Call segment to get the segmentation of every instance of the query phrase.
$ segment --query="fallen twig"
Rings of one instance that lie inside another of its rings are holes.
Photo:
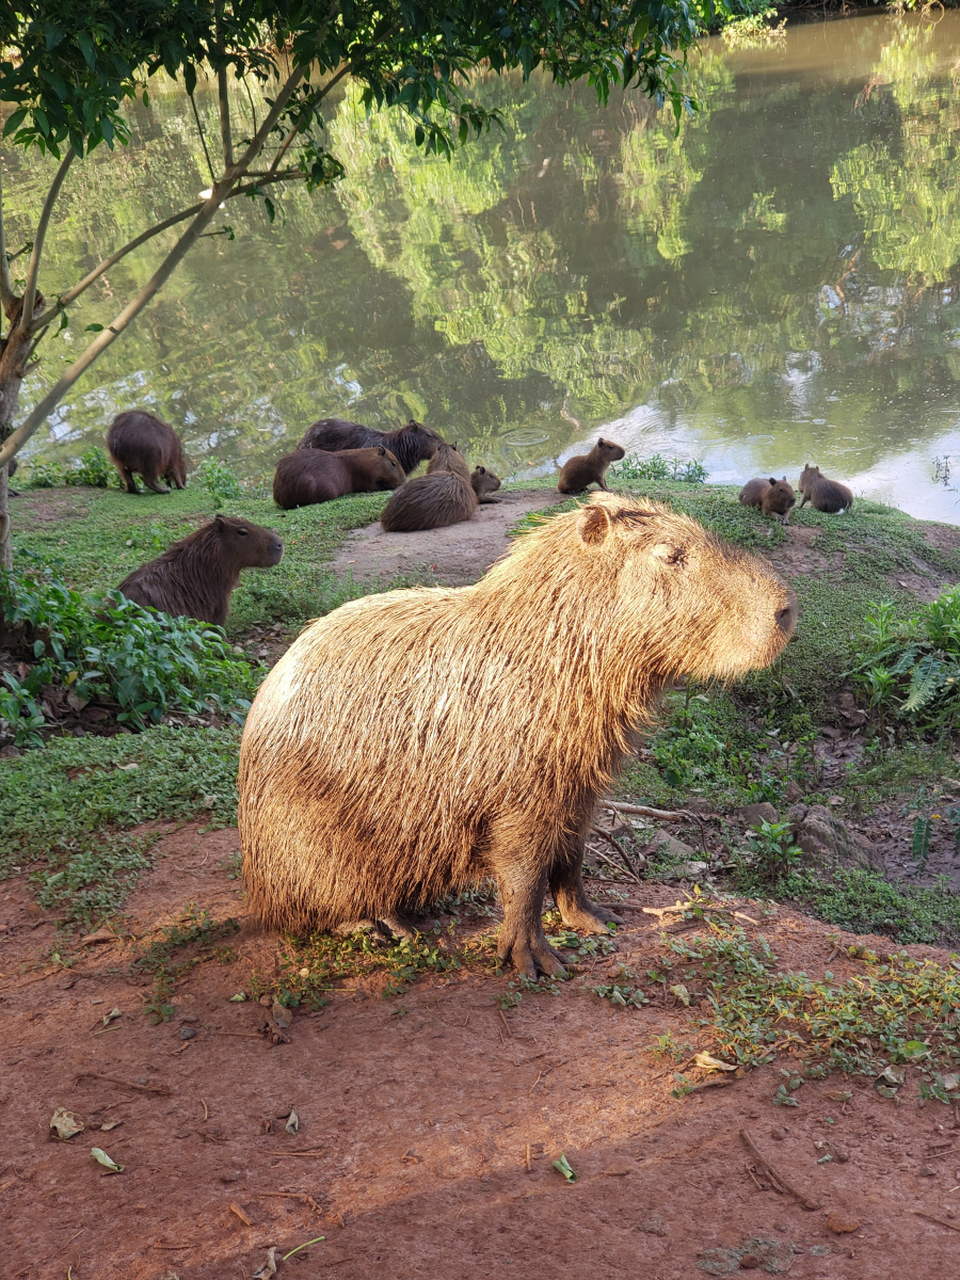
[[[622,874],[624,870],[621,865],[601,851],[597,849],[590,849],[590,857],[597,858],[609,866],[615,869]],[[636,883],[641,884],[644,882],[633,871],[627,872]]]
[[[739,1135],[744,1144],[769,1177],[787,1193],[791,1195],[806,1209],[812,1211],[821,1208],[820,1204],[814,1201],[797,1189],[789,1182],[774,1168],[766,1157],[762,1155],[749,1134],[745,1129],[740,1129]]]
[[[311,1209],[318,1213],[322,1213],[322,1209],[315,1199],[307,1193],[276,1192],[262,1191],[255,1193],[261,1197],[288,1198],[293,1198],[306,1202]]]
[[[922,1211],[913,1211],[915,1216],[919,1216],[930,1221],[954,1231],[960,1232],[960,1226],[951,1223],[929,1214]]]
[[[139,1092],[166,1095],[170,1095],[172,1091],[168,1086],[144,1084],[128,1081],[121,1078],[90,1071],[81,1071],[76,1074],[76,1082],[86,1078],[115,1084]]]
[[[531,1154],[531,1145],[526,1143],[525,1161],[527,1174],[532,1173]]]
[[[268,1151],[264,1153],[273,1156],[317,1156],[323,1153],[323,1148],[313,1148],[315,1149],[279,1151]]]
[[[504,1012],[502,1008],[500,1008],[499,1013],[500,1017],[507,1032],[508,1036],[512,1036],[512,1031],[506,1018]]]
[[[701,821],[703,816],[687,810],[670,811],[657,809],[647,806],[605,800],[598,803],[602,806],[616,812],[664,821]]]
[[[236,1215],[247,1227],[254,1225],[253,1220],[245,1212],[241,1207],[232,1201],[229,1206],[230,1211]]]
[[[641,881],[627,851],[613,835],[598,827],[594,826],[591,833],[597,835],[609,842],[618,852],[627,874],[639,884]]]

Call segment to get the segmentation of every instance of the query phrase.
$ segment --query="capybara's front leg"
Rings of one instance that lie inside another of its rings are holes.
[[[589,899],[582,878],[582,868],[586,835],[592,816],[592,805],[580,819],[578,830],[566,836],[548,873],[549,888],[564,924],[578,932],[587,934],[606,933],[608,924],[624,923],[623,917]]]
[[[559,956],[549,945],[543,930],[542,917],[546,878],[518,867],[508,869],[497,875],[504,912],[498,943],[498,956],[502,963],[512,963],[522,977],[534,980],[541,974],[550,977],[566,977],[566,971]]]

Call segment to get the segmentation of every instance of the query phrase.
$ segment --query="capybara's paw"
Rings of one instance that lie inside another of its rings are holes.
[[[520,976],[535,981],[540,976],[564,978],[568,975],[558,953],[551,948],[542,932],[528,936],[515,936],[511,939],[501,927],[501,935],[498,947],[498,957],[503,964],[512,963]]]
[[[625,923],[624,918],[611,910],[597,903],[590,902],[581,907],[561,909],[561,917],[564,924],[578,933],[591,934],[604,934],[609,932],[607,925]]]

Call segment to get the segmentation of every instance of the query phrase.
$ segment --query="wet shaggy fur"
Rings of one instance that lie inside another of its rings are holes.
[[[493,471],[478,465],[470,475],[470,483],[480,503],[497,503],[500,499],[492,498],[492,494],[501,487],[501,479]]]
[[[853,503],[852,491],[841,483],[823,476],[818,467],[812,467],[807,463],[797,483],[802,495],[800,509],[809,500],[814,509],[827,513],[837,513],[843,510],[849,510]]]
[[[288,509],[329,501],[351,493],[395,489],[404,484],[405,474],[394,454],[382,446],[366,448],[355,448],[332,452],[319,449],[304,449],[282,457],[276,467],[273,485],[274,500],[281,508]]]
[[[420,462],[432,458],[443,439],[436,432],[412,420],[405,426],[386,433],[346,420],[333,418],[319,420],[310,426],[298,444],[297,449],[318,449],[332,451],[382,446],[393,453],[405,474],[412,472]]]
[[[283,542],[275,532],[248,521],[217,515],[213,520],[185,539],[173,544],[163,555],[134,571],[119,586],[119,591],[132,601],[178,616],[185,616],[219,625],[224,625],[228,613],[230,596],[238,584],[242,568],[271,567],[279,563],[283,554]]]
[[[747,506],[759,507],[766,516],[777,516],[785,526],[789,521],[789,514],[796,502],[795,493],[784,476],[780,482],[773,477],[768,479],[760,478],[753,479],[744,485],[739,496],[740,503]]]
[[[625,457],[625,450],[620,446],[601,437],[589,454],[573,456],[565,462],[561,470],[557,486],[559,492],[566,494],[582,493],[593,482],[597,483],[601,490],[608,490],[605,480],[606,471],[611,463]]]
[[[662,686],[678,676],[731,678],[773,661],[789,639],[796,611],[794,596],[763,562],[725,543],[691,520],[656,504],[599,494],[587,506],[552,518],[524,537],[475,586],[392,591],[350,602],[308,627],[268,675],[248,716],[241,749],[239,823],[249,901],[264,923],[301,932],[389,919],[489,875],[497,882],[504,910],[498,952],[524,975],[564,973],[542,930],[544,896],[548,887],[567,927],[601,933],[616,916],[587,899],[580,869],[595,800],[607,790],[639,727],[651,721]]]
[[[140,474],[145,485],[154,492],[163,494],[171,492],[157,482],[162,477],[178,489],[184,489],[186,482],[186,465],[181,443],[173,428],[148,411],[132,410],[119,414],[109,428],[106,439],[107,450],[129,494],[141,493],[133,473]]]
[[[426,475],[409,481],[391,497],[381,516],[381,526],[388,532],[422,530],[443,527],[470,519],[477,509],[479,499],[472,485],[470,472],[456,445],[442,443],[430,462]]]

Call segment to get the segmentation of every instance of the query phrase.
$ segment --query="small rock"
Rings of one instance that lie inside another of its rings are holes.
[[[803,798],[804,792],[797,782],[792,779],[787,781],[785,789],[785,796],[788,803],[795,804]]]
[[[776,1127],[771,1130],[770,1137],[777,1141],[782,1141],[788,1136],[788,1130],[784,1127]]]
[[[745,1254],[740,1261],[740,1268],[745,1270],[752,1269],[757,1269],[760,1265],[760,1261],[755,1254]]]
[[[260,1004],[265,1007],[270,1007],[273,1003],[273,996],[264,993],[259,999]]]
[[[708,863],[700,860],[691,861],[678,863],[663,873],[664,880],[696,879],[703,876],[708,871]]]
[[[220,1173],[219,1178],[220,1182],[229,1184],[239,1180],[239,1173],[235,1170],[226,1170]]]
[[[181,1022],[186,1024],[199,1022],[199,1017],[195,1014],[185,1014],[181,1016]]]
[[[856,1231],[860,1228],[861,1224],[859,1220],[846,1217],[841,1214],[833,1213],[829,1213],[827,1221],[827,1225],[830,1231],[836,1234],[851,1233]]]
[[[181,1026],[179,1034],[179,1039],[182,1041],[188,1041],[196,1036],[196,1030],[189,1026]]]
[[[924,1166],[919,1171],[918,1177],[931,1177],[935,1176],[935,1171],[928,1166]]]
[[[736,811],[748,826],[757,826],[762,822],[775,823],[779,821],[777,810],[768,801],[741,806]]]
[[[662,1237],[667,1235],[667,1229],[664,1223],[662,1216],[658,1214],[652,1214],[638,1224],[638,1230],[643,1233]]]
[[[636,1171],[636,1167],[635,1163],[629,1160],[614,1161],[604,1169],[603,1174],[608,1177],[621,1177],[626,1176]]]

